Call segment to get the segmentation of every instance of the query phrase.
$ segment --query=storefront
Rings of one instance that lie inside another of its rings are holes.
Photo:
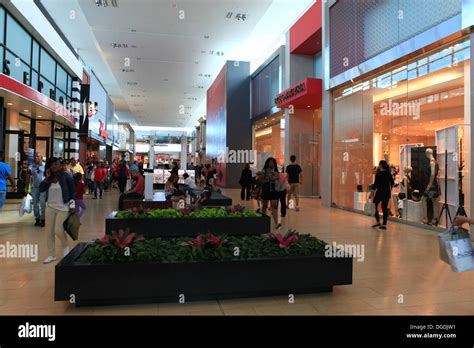
[[[60,60],[53,51],[49,51],[42,45],[37,37],[30,34],[25,27],[4,8],[0,5],[0,62],[3,68],[0,78],[0,152],[5,156],[5,162],[11,166],[14,179],[19,180],[21,163],[26,160],[32,165],[35,152],[40,153],[45,161],[52,156],[64,158],[69,158],[75,155],[77,150],[76,142],[77,112],[74,102],[75,90],[78,80],[71,67]],[[20,192],[8,192],[9,197],[21,196]],[[74,60],[75,64],[80,64],[78,60]]]
[[[281,76],[284,52],[284,46],[282,46],[271,55],[251,76],[252,108],[252,118],[253,148],[256,152],[256,158],[252,159],[258,169],[262,168],[267,157],[274,157],[279,166],[283,166],[285,159],[285,128],[284,111],[276,106],[274,98],[282,89],[282,81]]]
[[[367,78],[334,91],[333,176],[332,196],[334,205],[360,210],[364,209],[368,187],[374,180],[374,169],[382,159],[387,160],[391,166],[395,184],[392,201],[389,205],[392,214],[412,222],[436,224],[439,218],[442,226],[446,226],[445,215],[440,213],[444,203],[448,204],[450,214],[454,216],[461,200],[469,203],[470,197],[469,183],[470,179],[470,156],[469,119],[465,107],[470,98],[465,92],[465,84],[469,77],[470,53],[470,42],[466,37],[447,43],[427,53],[408,59],[403,63],[392,67]],[[441,195],[432,200],[423,197],[430,179],[430,152],[440,170],[435,173],[435,184],[441,188]],[[399,198],[403,198],[398,210]],[[408,182],[408,187],[402,184]]]

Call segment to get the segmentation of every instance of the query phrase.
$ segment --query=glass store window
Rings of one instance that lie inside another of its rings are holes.
[[[55,83],[56,63],[52,57],[43,49],[41,49],[40,58],[41,56],[40,67],[40,74],[51,82]]]
[[[25,62],[29,63],[31,60],[31,37],[18,23],[14,18],[7,14],[7,26],[6,45],[11,51]]]
[[[395,181],[389,206],[390,214],[406,221],[443,226],[447,225],[445,215],[439,213],[444,203],[449,207],[450,215],[454,216],[463,199],[467,212],[470,199],[469,179],[470,157],[468,150],[470,143],[469,128],[465,126],[470,115],[465,115],[465,99],[464,90],[465,76],[469,74],[469,41],[454,42],[418,57],[408,60],[403,64],[334,92],[334,107],[332,201],[338,206],[362,210],[367,200],[368,186],[373,182],[377,164],[384,159],[388,161]],[[463,167],[464,178],[460,178],[459,173]],[[432,185],[428,187],[433,175]]]

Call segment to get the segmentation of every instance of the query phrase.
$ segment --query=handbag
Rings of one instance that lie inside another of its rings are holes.
[[[19,214],[21,218],[25,213],[30,214],[31,214],[32,210],[32,196],[29,194],[27,194],[23,199],[21,204],[20,207]]]
[[[462,272],[470,270],[474,270],[474,253],[471,241],[469,238],[460,238],[462,239],[450,240],[446,241],[445,244],[448,257],[451,268],[454,272]]]
[[[67,219],[63,222],[63,228],[66,233],[75,241],[78,239],[80,224],[81,226],[80,220],[75,213],[71,215],[69,215]]]
[[[373,216],[375,213],[374,209],[374,205],[372,201],[371,200],[367,198],[367,200],[364,204],[364,214],[369,216]]]

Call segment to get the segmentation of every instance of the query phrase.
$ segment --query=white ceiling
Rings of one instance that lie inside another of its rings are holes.
[[[129,122],[133,125],[171,127],[189,127],[194,125],[199,117],[205,114],[205,103],[206,91],[226,60],[250,60],[254,65],[259,61],[263,61],[282,42],[281,37],[315,0],[117,0],[118,8],[111,6],[112,1],[108,0],[109,7],[97,7],[94,0],[42,0],[43,4],[87,65],[91,66],[112,98],[121,122]],[[237,14],[246,14],[246,21],[235,19]],[[125,44],[129,47],[113,47],[113,44]],[[232,18],[226,18],[232,12]]]

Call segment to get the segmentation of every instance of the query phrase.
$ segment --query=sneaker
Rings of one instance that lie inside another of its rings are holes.
[[[387,230],[385,229],[387,228],[386,225],[383,225],[379,226],[379,229]]]
[[[45,220],[40,220],[40,222],[39,226],[41,227],[45,227]]]
[[[56,261],[56,257],[52,256],[48,256],[43,262],[43,264],[46,264]]]
[[[40,220],[36,220],[34,226],[40,226]]]
[[[63,247],[63,254],[64,258],[70,251],[70,248],[69,247],[65,247],[64,249]]]
[[[299,207],[297,207],[296,206],[295,211],[299,212],[297,211],[300,211]]]
[[[373,225],[370,227],[375,228],[381,226],[381,224],[379,223],[377,223]]]

